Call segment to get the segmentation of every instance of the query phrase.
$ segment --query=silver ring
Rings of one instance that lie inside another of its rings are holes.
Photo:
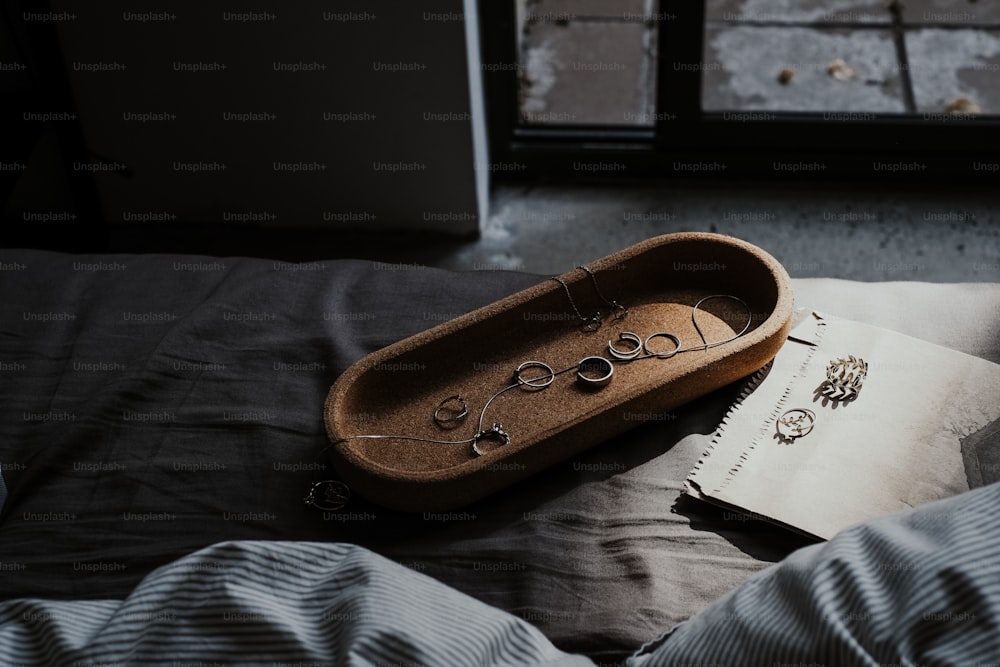
[[[554,380],[555,374],[552,368],[543,362],[537,361],[527,361],[520,364],[514,371],[514,378],[519,385],[537,389],[541,389],[550,385]],[[546,374],[533,378],[525,379],[521,377],[522,370],[532,367],[541,368],[545,369]]]
[[[640,336],[632,332],[621,332],[618,337],[619,341],[630,341],[635,345],[632,349],[623,351],[616,348],[611,340],[608,341],[608,345],[609,353],[617,359],[624,360],[632,360],[639,356],[643,350],[643,342]]]
[[[816,419],[816,415],[812,410],[805,408],[794,408],[783,413],[779,418],[776,424],[776,429],[779,436],[784,440],[789,442],[807,435],[813,430]]]
[[[657,332],[647,337],[642,345],[647,354],[660,358],[669,358],[677,354],[680,350],[681,343],[679,338],[673,334],[665,332]],[[655,352],[650,349],[649,342],[656,337],[663,337],[671,339],[675,345],[675,349],[664,352]]]
[[[454,395],[443,400],[438,406],[433,414],[433,419],[436,424],[444,428],[450,428],[456,426],[468,416],[468,406],[464,399],[459,395]],[[441,416],[442,411],[445,411],[446,416]],[[448,405],[454,403],[458,405]]]
[[[826,381],[820,386],[820,393],[833,400],[840,401],[850,401],[856,399],[867,376],[868,364],[862,358],[851,355],[846,358],[839,358],[831,361],[826,370]]]
[[[578,364],[577,381],[587,388],[600,388],[608,385],[612,378],[614,370],[613,362],[603,357],[595,356],[583,358]]]
[[[504,446],[509,444],[511,440],[510,436],[504,429],[501,423],[495,422],[492,427],[481,431],[474,436],[471,448],[473,452],[476,456],[483,456],[485,453],[478,448],[478,443],[480,439],[487,438],[497,439],[502,441],[500,446]]]

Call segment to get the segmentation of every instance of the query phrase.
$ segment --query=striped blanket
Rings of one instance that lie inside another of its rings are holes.
[[[222,665],[378,665],[383,666],[594,665],[589,658],[560,651],[533,625],[359,546],[341,543],[238,541],[213,545],[152,572],[125,600],[62,601],[23,599],[0,603],[0,665]],[[808,546],[760,573],[703,611],[637,651],[627,662],[632,667],[660,665],[948,665],[982,667],[1000,660],[1000,483],[956,497],[862,524],[843,532],[827,543]]]

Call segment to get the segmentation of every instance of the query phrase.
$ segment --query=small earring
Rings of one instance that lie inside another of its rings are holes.
[[[618,341],[630,341],[634,346],[630,349],[622,351],[616,348],[611,340],[608,341],[608,345],[609,353],[618,360],[632,360],[638,357],[643,350],[643,342],[640,336],[632,332],[623,332],[619,334]]]
[[[466,401],[459,395],[454,395],[443,400],[438,406],[433,414],[433,420],[440,428],[453,428],[466,419],[468,415],[468,407]]]

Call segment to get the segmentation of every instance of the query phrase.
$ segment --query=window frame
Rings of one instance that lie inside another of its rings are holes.
[[[1000,116],[927,121],[922,115],[852,114],[862,120],[844,119],[845,113],[753,112],[702,111],[701,106],[701,70],[697,67],[677,68],[674,63],[701,64],[705,30],[705,0],[661,0],[661,11],[666,20],[658,21],[657,109],[653,128],[578,125],[524,126],[519,122],[518,87],[517,19],[514,0],[479,0],[482,68],[489,140],[491,171],[494,180],[609,178],[735,178],[835,181],[996,183],[1000,178]]]

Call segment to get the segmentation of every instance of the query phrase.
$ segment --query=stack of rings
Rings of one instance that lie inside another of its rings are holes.
[[[608,340],[608,347],[610,355],[617,359],[622,360],[631,360],[637,358],[642,352],[644,348],[644,343],[640,336],[632,332],[623,332],[619,334],[618,341],[628,341],[634,346],[630,349],[626,350],[620,350],[615,347],[613,341]]]
[[[629,361],[648,358],[668,359],[674,356],[681,351],[681,341],[676,335],[666,332],[655,332],[644,339],[636,333],[627,331],[619,334],[618,341],[630,344],[626,349],[617,348],[614,341],[608,340],[608,349],[610,356],[619,361]],[[589,356],[579,361],[576,366],[578,383],[583,387],[589,389],[600,389],[610,384],[614,373],[614,364],[612,360],[601,356]],[[529,360],[518,365],[513,373],[514,380],[521,388],[531,391],[537,391],[548,387],[554,380],[557,373],[546,363],[535,360]],[[659,351],[652,348],[650,342],[657,338],[668,338],[673,344],[673,348]],[[525,377],[526,371],[533,368],[544,371],[539,375]],[[460,397],[453,397],[448,400],[456,400]],[[439,420],[435,412],[435,421]]]
[[[654,357],[664,359],[672,357],[680,351],[681,340],[675,335],[665,332],[659,332],[649,335],[644,341],[638,334],[626,331],[619,334],[618,341],[628,341],[633,346],[629,349],[623,350],[616,348],[613,341],[608,341],[609,354],[619,360],[626,361],[649,357]],[[668,338],[674,343],[674,349],[658,352],[652,350],[649,344],[651,340],[659,337]],[[647,357],[640,357],[644,352]]]
[[[589,356],[579,361],[576,366],[577,374],[577,382],[586,389],[600,389],[610,384],[614,371],[613,363],[604,357],[596,356]],[[538,391],[552,384],[557,373],[551,367],[543,362],[531,360],[522,363],[514,370],[514,378],[518,385],[529,391]],[[545,370],[543,374],[533,377],[525,377],[523,372],[531,368],[537,368]]]
[[[586,356],[574,365],[557,371],[546,363],[534,360],[522,362],[513,372],[515,382],[494,392],[479,411],[477,433],[471,437],[459,440],[443,440],[400,434],[362,434],[346,436],[341,439],[395,439],[449,445],[470,444],[476,457],[485,454],[478,446],[482,440],[495,440],[501,447],[510,444],[512,438],[500,422],[494,422],[490,428],[483,428],[487,411],[494,400],[506,392],[518,388],[528,391],[540,391],[552,384],[556,376],[575,370],[577,383],[584,389],[597,390],[609,385],[614,377],[614,361],[625,362],[644,359],[670,359],[679,353],[698,349],[707,350],[711,347],[727,343],[743,335],[749,328],[752,322],[749,306],[740,297],[719,294],[703,297],[693,305],[691,316],[692,322],[704,345],[683,348],[677,335],[666,332],[656,332],[644,338],[633,332],[619,332],[618,341],[629,343],[624,349],[619,349],[612,340],[608,340],[608,358],[601,356]],[[740,331],[728,339],[708,342],[696,318],[696,314],[704,301],[718,298],[729,298],[742,304],[747,311],[748,320]],[[469,417],[468,403],[461,395],[455,394],[441,401],[432,414],[432,421],[441,429],[454,429]],[[803,410],[798,415],[789,410],[779,421],[779,434],[790,439],[802,437],[811,431],[816,416],[811,411]],[[601,318],[599,313],[588,319],[580,313],[565,282],[555,277],[565,290],[570,303],[580,320],[595,330],[600,326]],[[595,280],[595,290],[610,308],[613,319],[620,320],[626,316],[628,309],[615,301],[607,300],[600,292]],[[649,343],[657,338],[668,338],[673,344],[672,349],[654,350]],[[856,374],[851,377],[851,387],[856,395],[864,378]],[[322,487],[316,485],[306,500],[310,504],[316,505],[317,493]],[[847,362],[863,363],[860,359],[848,358]],[[527,373],[531,368],[538,369],[541,373]],[[340,501],[334,498],[330,505]],[[337,495],[330,490],[330,497]]]

